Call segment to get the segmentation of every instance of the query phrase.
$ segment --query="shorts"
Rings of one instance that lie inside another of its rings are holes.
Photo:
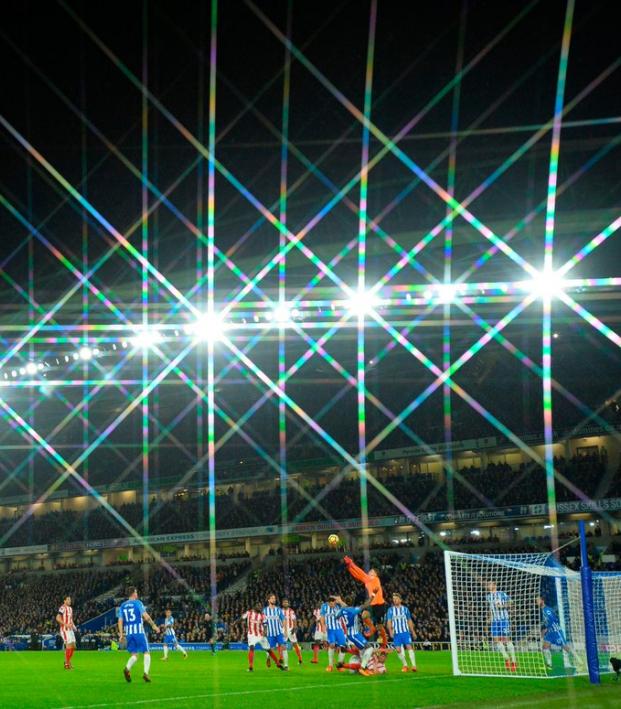
[[[561,631],[549,631],[545,633],[543,640],[544,642],[554,646],[563,647],[567,645],[567,642],[563,632]]]
[[[372,620],[375,625],[379,624],[382,625],[384,624],[384,619],[386,612],[386,604],[379,604],[375,605],[371,605],[369,610],[371,615]]]
[[[394,635],[393,644],[395,646],[404,646],[412,644],[412,640],[410,632],[404,632],[402,633],[397,633]]]
[[[327,634],[327,640],[330,645],[334,645],[340,647],[346,647],[347,643],[344,631],[340,628],[335,629],[328,629]]]
[[[247,643],[249,647],[259,646],[266,650],[270,648],[269,642],[265,636],[250,635],[250,633],[247,637]]]
[[[285,645],[285,640],[282,634],[279,634],[274,636],[267,636],[267,640],[270,648],[272,649],[281,645]]]
[[[75,644],[75,634],[73,630],[61,630],[61,636],[65,645]]]
[[[177,640],[175,635],[173,634],[165,634],[163,637],[163,643],[169,645],[175,646],[177,644]]]
[[[327,638],[327,636],[325,632],[321,631],[315,631],[314,636],[313,636],[315,641],[320,642],[325,642]]]
[[[127,651],[133,654],[138,653],[149,653],[149,647],[146,636],[142,633],[139,634],[127,636]]]
[[[368,643],[367,639],[363,635],[359,633],[353,634],[347,634],[347,639],[350,643],[360,650],[361,650],[367,647]]]
[[[290,630],[286,635],[286,640],[294,644],[297,644],[298,640],[297,639],[296,631]]]
[[[499,619],[497,620],[493,620],[491,624],[491,634],[492,638],[509,637],[511,632],[510,623],[508,619]]]

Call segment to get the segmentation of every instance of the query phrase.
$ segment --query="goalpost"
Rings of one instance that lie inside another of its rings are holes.
[[[592,682],[599,682],[599,672],[611,672],[610,657],[621,653],[621,573],[591,572],[586,563],[580,573],[561,566],[551,554],[484,555],[444,551],[453,672],[456,675],[529,677],[540,678],[589,674]],[[545,628],[544,613],[551,625]]]

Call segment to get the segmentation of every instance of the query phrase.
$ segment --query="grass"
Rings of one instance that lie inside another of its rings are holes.
[[[331,709],[373,706],[384,709],[414,709],[418,707],[475,707],[479,709],[503,708],[588,709],[621,706],[621,686],[605,674],[600,687],[592,687],[585,677],[544,680],[451,677],[449,653],[418,652],[418,674],[401,674],[397,657],[389,656],[386,676],[368,678],[341,673],[325,674],[325,655],[319,665],[307,664],[311,654],[306,652],[304,666],[293,664],[289,673],[266,669],[261,652],[257,654],[254,674],[246,673],[246,654],[226,650],[214,656],[207,652],[195,652],[185,661],[175,652],[166,663],[160,661],[161,653],[154,652],[151,672],[152,684],[142,683],[142,659],[133,668],[133,683],[127,685],[121,672],[127,657],[125,652],[76,652],[73,673],[62,670],[63,656],[58,652],[0,653],[1,690],[0,703],[1,707],[54,709],[62,707],[105,707],[195,709],[208,706],[223,709],[247,707]]]

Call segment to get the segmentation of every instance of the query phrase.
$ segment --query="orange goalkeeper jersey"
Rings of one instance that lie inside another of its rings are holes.
[[[370,576],[362,569],[355,564],[349,557],[345,557],[345,562],[349,572],[353,577],[354,579],[363,582],[371,600],[371,605],[382,605],[385,603],[381,583],[379,578]]]

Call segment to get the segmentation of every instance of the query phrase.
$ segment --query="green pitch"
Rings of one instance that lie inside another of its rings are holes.
[[[413,709],[420,707],[475,707],[479,709],[503,708],[584,709],[621,706],[621,685],[605,674],[601,687],[592,687],[584,677],[543,680],[498,679],[451,677],[449,653],[418,652],[418,674],[402,674],[397,657],[389,656],[386,676],[369,678],[343,673],[327,674],[324,670],[326,657],[322,656],[320,665],[307,664],[311,653],[305,653],[305,663],[301,668],[295,662],[288,673],[264,667],[264,654],[257,653],[254,674],[246,673],[246,653],[225,651],[214,656],[206,652],[190,653],[188,661],[175,652],[166,662],[161,662],[161,653],[154,651],[151,672],[152,684],[142,683],[142,659],[133,668],[131,685],[124,681],[122,671],[127,655],[123,652],[77,652],[73,659],[75,671],[63,671],[63,654],[56,652],[0,653],[0,706],[18,709],[33,707],[49,709],[62,707],[104,709],[109,707],[186,709],[260,707],[271,709],[307,707],[311,709],[352,708]]]

